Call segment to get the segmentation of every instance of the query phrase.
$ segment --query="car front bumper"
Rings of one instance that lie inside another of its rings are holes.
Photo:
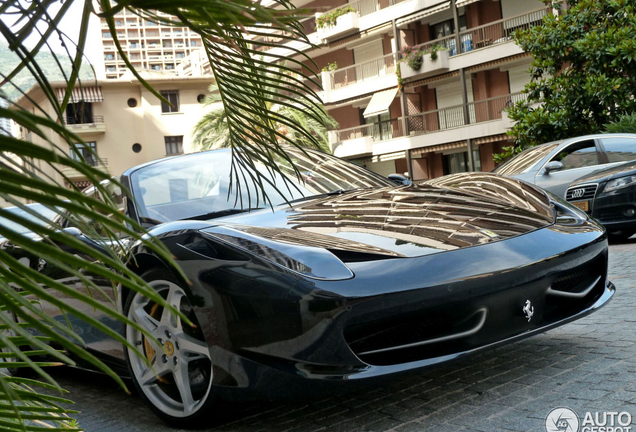
[[[607,237],[602,227],[591,221],[578,226],[552,226],[504,241],[415,258],[348,263],[356,277],[343,281],[307,280],[256,261],[211,269],[210,262],[182,266],[194,282],[192,294],[202,300],[196,311],[214,360],[214,391],[226,399],[247,397],[243,390],[250,389],[256,397],[287,395],[309,383],[330,389],[338,383],[367,382],[397,373],[433,366],[537,334],[586,316],[608,302],[614,293],[614,287],[607,279]]]

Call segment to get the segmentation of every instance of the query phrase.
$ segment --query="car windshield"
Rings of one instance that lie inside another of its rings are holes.
[[[48,225],[47,223],[39,218],[18,207],[9,207],[4,209],[4,210],[24,218],[32,222],[42,226]],[[41,204],[32,204],[27,206],[33,211],[43,216],[48,221],[52,220],[57,214],[54,210],[52,210]],[[29,229],[17,223],[0,216],[0,225],[8,228],[19,234],[26,234],[30,232]]]
[[[132,173],[130,178],[133,194],[138,205],[138,214],[149,222],[161,222],[197,218],[211,218],[233,213],[267,206],[262,199],[257,200],[257,190],[249,178],[249,173],[245,172],[245,180],[241,182],[240,196],[236,192],[236,184],[230,185],[230,172],[232,164],[232,152],[224,150],[198,153],[170,159],[146,166]],[[286,149],[301,175],[302,181],[298,180],[288,163],[282,163],[278,166],[285,175],[287,182],[278,174],[269,173],[265,167],[257,165],[259,171],[281,191],[282,195],[269,183],[264,183],[265,192],[274,205],[317,195],[362,188],[394,186],[392,182],[355,164],[319,152],[308,150],[306,154],[297,149]]]
[[[556,143],[553,143],[537,146],[524,151],[493,170],[494,173],[506,176],[511,176],[524,173],[531,169],[532,167],[546,156],[560,144],[560,142]]]

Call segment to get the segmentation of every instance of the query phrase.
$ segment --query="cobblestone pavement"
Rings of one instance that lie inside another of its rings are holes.
[[[552,408],[564,406],[579,412],[628,411],[636,421],[636,239],[627,243],[610,246],[610,275],[618,290],[612,302],[600,311],[576,322],[523,341],[443,367],[402,377],[387,384],[352,393],[306,402],[285,402],[222,407],[219,413],[210,413],[210,430],[221,431],[393,431],[397,432],[424,431],[446,432],[545,431],[545,417]],[[155,417],[136,395],[128,396],[109,380],[96,374],[68,369],[54,370],[54,376],[70,393],[81,413],[77,415],[81,426],[92,432],[139,431],[174,431]]]

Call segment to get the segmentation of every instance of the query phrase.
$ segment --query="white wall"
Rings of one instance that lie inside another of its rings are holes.
[[[530,74],[527,72],[531,65],[527,64],[525,65],[512,68],[508,71],[510,87],[510,92],[515,93],[519,92],[523,90],[526,84],[530,82],[531,78]]]
[[[536,10],[547,7],[544,3],[539,0],[501,0],[501,4],[503,16],[503,18],[506,18],[522,14]]]

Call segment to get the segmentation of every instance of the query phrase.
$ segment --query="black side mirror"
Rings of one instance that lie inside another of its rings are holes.
[[[562,163],[558,161],[552,161],[545,165],[545,174],[548,175],[552,172],[555,171],[559,171],[564,169],[564,167]]]
[[[402,175],[398,174],[390,174],[389,176],[388,174],[388,179],[398,185],[403,185],[407,186],[412,184],[412,181],[408,178]]]

